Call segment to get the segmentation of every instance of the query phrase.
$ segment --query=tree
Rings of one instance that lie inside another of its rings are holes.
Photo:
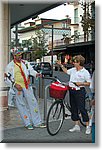
[[[31,39],[27,39],[29,40],[22,40],[22,47],[25,48],[25,47],[29,49],[29,47],[33,46],[32,45],[32,43]]]
[[[94,33],[95,29],[95,18],[93,17],[93,13],[95,12],[92,12],[96,10],[92,9],[93,6],[94,8],[95,3],[92,3],[94,4],[84,1],[86,2],[82,2],[82,4],[81,2],[82,8],[84,11],[83,16],[81,15],[79,15],[83,18],[82,19],[81,21],[84,33],[84,41],[88,41],[90,31],[93,31]],[[89,30],[90,29],[92,30]]]
[[[73,36],[72,34],[70,38],[68,35],[69,34],[63,34],[63,38],[60,40],[64,40],[65,45],[66,44],[70,44],[70,41],[74,40],[75,43],[76,39],[79,39],[80,34],[79,36],[78,32],[76,32]]]
[[[44,55],[45,55],[47,51],[47,46],[49,45],[46,44],[47,40],[45,38],[45,33],[43,31],[39,30],[35,31],[35,33],[36,37],[32,38],[32,46],[33,54],[34,58],[33,56],[34,60],[38,59],[42,59],[40,58],[44,57]]]
[[[78,32],[78,31],[74,33],[75,34],[71,36],[71,40],[74,40],[74,44],[78,38],[79,40],[79,36],[80,36]]]

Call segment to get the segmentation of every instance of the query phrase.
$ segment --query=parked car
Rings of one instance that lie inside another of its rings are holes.
[[[35,65],[38,63],[34,62],[30,62],[30,64],[33,68],[34,69],[35,69]]]
[[[52,68],[49,62],[42,62],[35,65],[35,70],[41,73],[43,74],[41,75],[50,75],[48,76],[52,77]]]

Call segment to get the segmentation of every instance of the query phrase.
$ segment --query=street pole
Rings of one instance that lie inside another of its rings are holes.
[[[15,44],[17,48],[18,46],[18,24],[16,24],[15,27]]]
[[[53,75],[53,24],[52,26],[52,45],[51,56],[51,60],[52,72],[52,77]]]

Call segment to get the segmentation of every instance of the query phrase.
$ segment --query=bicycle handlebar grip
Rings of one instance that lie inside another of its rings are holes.
[[[42,77],[42,79],[47,79],[55,81],[59,80],[58,79],[54,77],[44,77],[46,76]]]

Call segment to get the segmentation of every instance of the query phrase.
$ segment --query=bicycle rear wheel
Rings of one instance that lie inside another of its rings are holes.
[[[47,130],[50,135],[52,135],[52,136],[57,134],[61,128],[64,120],[65,109],[63,103],[63,101],[61,100],[56,100],[51,106],[48,113],[47,118],[47,124],[46,122],[47,126]]]

